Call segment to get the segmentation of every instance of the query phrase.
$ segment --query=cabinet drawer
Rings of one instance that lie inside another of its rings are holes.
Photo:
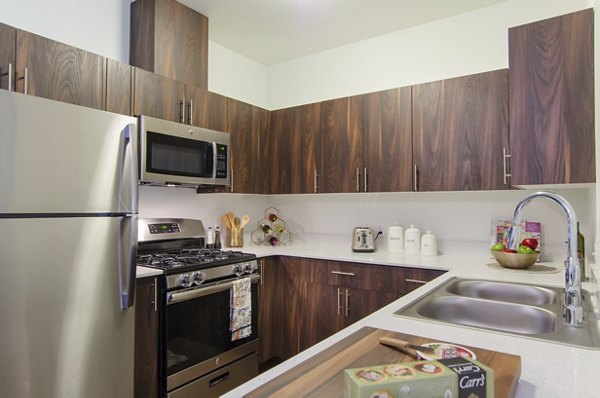
[[[415,268],[398,268],[398,292],[401,296],[414,290],[428,282],[445,273],[447,271]]]
[[[384,266],[343,262],[337,261],[320,261],[315,263],[314,270],[314,282],[343,287],[370,290],[376,290],[395,294],[397,291],[397,285],[396,268]]]

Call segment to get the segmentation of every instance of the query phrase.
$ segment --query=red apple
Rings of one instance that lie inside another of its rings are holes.
[[[538,247],[538,243],[537,239],[533,238],[525,238],[527,239],[523,239],[521,243],[522,245],[527,246],[534,250]]]

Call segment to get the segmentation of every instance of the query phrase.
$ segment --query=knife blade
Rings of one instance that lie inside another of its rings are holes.
[[[436,351],[429,347],[411,344],[409,342],[389,337],[380,337],[379,342],[384,345],[392,347],[401,349],[408,348],[424,352],[428,352],[430,353]]]

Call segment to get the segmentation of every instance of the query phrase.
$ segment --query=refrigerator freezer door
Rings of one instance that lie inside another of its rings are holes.
[[[17,93],[0,90],[0,192],[0,214],[89,213],[137,213],[137,140],[136,119],[129,117]]]
[[[132,398],[133,391],[134,309],[120,310],[118,255],[118,233],[122,220],[117,217],[91,217],[84,218],[0,219],[1,236],[0,243],[0,337],[0,384],[3,396],[14,398],[28,398],[41,397]]]

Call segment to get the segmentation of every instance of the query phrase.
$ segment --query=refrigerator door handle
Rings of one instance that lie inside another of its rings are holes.
[[[123,311],[134,306],[136,274],[137,252],[138,226],[137,217],[133,214],[122,218],[119,224],[119,240],[118,245],[119,249],[118,262],[120,301],[120,307]]]
[[[136,124],[128,124],[122,131],[120,151],[119,201],[125,212],[138,213],[138,177],[137,170],[138,164],[137,155]]]

